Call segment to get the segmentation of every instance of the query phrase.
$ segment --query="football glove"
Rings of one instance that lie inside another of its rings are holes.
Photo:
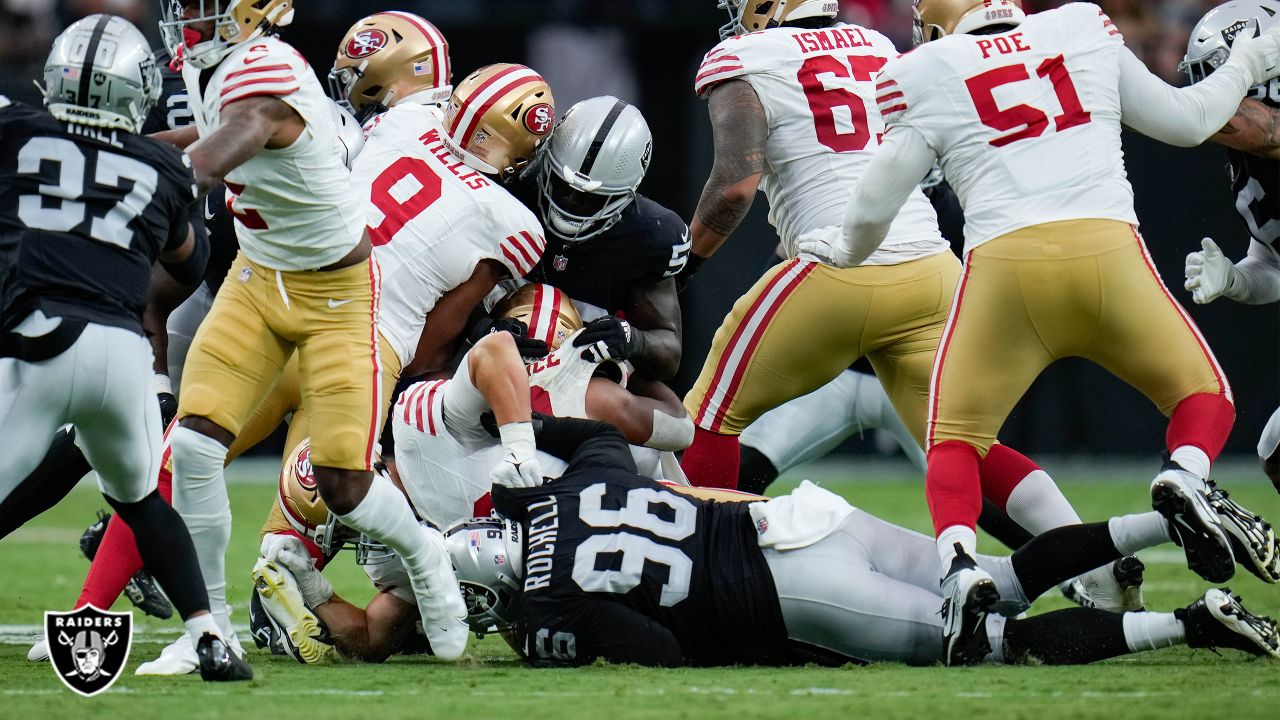
[[[643,354],[645,347],[643,333],[635,329],[626,321],[613,316],[606,316],[588,323],[575,337],[573,343],[575,347],[583,347],[582,358],[598,363],[607,360],[623,360]]]
[[[1202,243],[1202,251],[1190,253],[1186,259],[1184,274],[1186,278],[1184,288],[1192,292],[1193,301],[1198,304],[1207,304],[1227,293],[1234,279],[1234,264],[1225,257],[1212,238],[1203,238]]]
[[[153,388],[156,393],[159,405],[162,423],[161,428],[166,430],[176,416],[178,409],[178,403],[172,391],[170,380],[167,375],[155,374],[153,378]]]
[[[1280,29],[1274,28],[1255,37],[1248,32],[1239,32],[1233,41],[1228,62],[1242,65],[1251,78],[1250,86],[1261,84],[1277,74],[1277,69],[1280,65]]]
[[[707,259],[690,252],[687,257],[684,267],[676,274],[675,279],[678,293],[683,293],[690,281]]]
[[[509,332],[515,340],[518,351],[525,360],[535,360],[545,357],[550,351],[548,344],[542,340],[529,337],[527,324],[515,318],[503,318],[495,319],[485,316],[474,325],[468,337],[468,344],[473,345],[489,334],[497,332]]]
[[[516,422],[499,426],[499,434],[505,451],[502,459],[491,472],[490,477],[493,484],[511,488],[528,488],[537,487],[543,484],[544,479],[535,455],[536,449],[532,422]]]
[[[261,562],[272,562],[285,569],[294,577],[304,601],[309,606],[314,607],[328,602],[334,592],[331,584],[316,567],[314,561],[300,540],[296,536],[277,533],[270,533],[263,537],[260,547]]]

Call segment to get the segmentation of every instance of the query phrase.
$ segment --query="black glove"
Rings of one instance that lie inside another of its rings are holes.
[[[167,429],[170,424],[176,416],[178,409],[178,403],[175,396],[169,392],[161,392],[157,394],[162,422],[162,429]]]
[[[690,253],[683,268],[676,274],[675,279],[678,293],[682,293],[685,289],[702,264],[706,262],[706,258]]]
[[[583,357],[594,362],[600,362],[606,360],[623,360],[643,354],[645,347],[643,333],[635,329],[626,321],[613,316],[606,316],[588,323],[574,339],[574,347],[585,347]]]
[[[497,332],[508,332],[514,337],[518,350],[523,358],[527,360],[535,360],[546,356],[551,350],[545,341],[528,336],[528,329],[525,323],[515,318],[503,318],[495,319],[485,316],[474,325],[468,336],[468,344],[473,345],[487,335]]]

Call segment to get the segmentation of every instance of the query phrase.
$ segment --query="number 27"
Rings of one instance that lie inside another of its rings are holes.
[[[992,69],[965,81],[981,121],[989,127],[1003,132],[1017,130],[989,141],[993,147],[1002,147],[1018,141],[1043,135],[1048,127],[1049,119],[1044,111],[1026,104],[1021,104],[1003,109],[999,108],[994,96],[994,89],[1008,84],[1031,79],[1025,64],[1015,64]],[[1084,109],[1061,54],[1041,63],[1036,71],[1037,76],[1051,80],[1063,113],[1052,118],[1057,133],[1091,122],[1091,114]]]

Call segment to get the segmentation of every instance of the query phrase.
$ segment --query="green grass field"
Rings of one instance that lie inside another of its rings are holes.
[[[286,659],[250,651],[257,679],[236,685],[205,685],[197,677],[141,678],[131,674],[138,663],[151,658],[182,628],[176,619],[163,623],[136,615],[137,631],[127,672],[108,693],[86,701],[64,689],[47,664],[26,662],[28,627],[40,624],[44,609],[70,609],[87,569],[75,541],[103,500],[84,485],[59,506],[0,544],[0,718],[39,720],[59,718],[152,718],[365,717],[552,718],[852,718],[1173,718],[1177,717],[1272,718],[1280,716],[1280,663],[1235,654],[1172,649],[1080,668],[992,667],[956,669],[895,666],[767,669],[747,668],[664,670],[600,666],[576,670],[532,670],[522,667],[498,639],[474,642],[465,661],[448,667],[405,656],[382,666],[347,664],[305,667]],[[1140,468],[1051,467],[1086,520],[1145,509],[1146,472]],[[878,465],[872,478],[855,482],[827,472],[822,483],[869,511],[917,530],[929,529],[921,484],[895,465]],[[231,489],[235,525],[228,567],[236,623],[247,623],[248,572],[256,555],[258,526],[274,496],[270,483],[235,483]],[[1186,570],[1175,547],[1147,553],[1147,602],[1152,609],[1166,611],[1192,601],[1208,586]],[[1245,504],[1274,518],[1280,516],[1280,497],[1245,463],[1219,477]],[[1241,572],[1231,584],[1253,610],[1280,616],[1280,590]],[[360,601],[373,593],[362,572],[349,561],[338,560],[329,574],[339,594]],[[232,475],[239,478],[271,476],[271,468],[245,461]],[[1048,596],[1035,605],[1035,613],[1066,606],[1059,596]]]

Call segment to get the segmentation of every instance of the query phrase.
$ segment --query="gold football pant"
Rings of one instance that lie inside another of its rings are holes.
[[[1057,359],[1075,356],[1089,359],[1146,395],[1167,417],[1184,398],[1201,393],[1230,397],[1230,389],[1222,371],[1194,323],[1164,286],[1137,231],[1126,223],[1101,220],[1082,220],[1044,224],[1016,231],[971,250],[938,355],[930,400],[929,448],[949,440],[960,440],[986,454],[1010,411],[1042,371]]]
[[[737,302],[715,335],[711,352],[694,387],[685,398],[685,406],[699,428],[724,435],[737,435],[768,410],[820,388],[862,356],[868,357],[900,417],[922,445],[929,375],[959,272],[959,262],[948,251],[933,256],[896,265],[839,269],[794,258],[770,270]]]
[[[186,361],[179,416],[203,416],[237,436],[280,377],[291,355],[296,352],[301,401],[309,413],[313,446],[312,461],[318,466],[352,470],[370,470],[383,412],[380,357],[376,325],[380,281],[377,263],[372,259],[333,271],[281,272],[258,265],[239,254],[194,340]]]

